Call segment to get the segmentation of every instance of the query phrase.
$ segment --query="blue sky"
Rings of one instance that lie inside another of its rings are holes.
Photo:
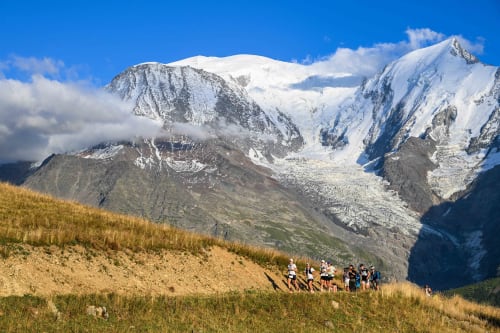
[[[127,67],[140,63],[153,61],[167,63],[198,55],[223,57],[238,54],[255,54],[279,60],[308,64],[319,62],[330,72],[345,72],[369,77],[391,61],[413,50],[438,42],[451,36],[459,36],[461,44],[487,64],[500,65],[500,0],[477,0],[470,2],[432,0],[406,1],[337,1],[333,0],[285,1],[258,0],[246,1],[192,1],[76,0],[72,1],[48,0],[42,1],[0,0],[0,163],[19,160],[39,161],[51,154],[81,149],[103,141],[125,140],[138,135],[152,135],[161,128],[161,123],[131,114],[131,106],[104,92],[102,88]]]
[[[170,62],[197,55],[224,56],[239,54],[257,54],[284,61],[310,62],[333,55],[339,47],[356,50],[360,47],[369,48],[385,43],[398,43],[409,40],[408,30],[427,29],[444,38],[458,34],[470,43],[473,53],[486,63],[500,65],[500,0],[478,0],[465,4],[455,1],[428,0],[412,1],[314,1],[259,1],[134,1],[92,1],[39,1],[1,0],[0,5],[0,73],[3,77],[27,80],[33,72],[50,75],[60,80],[88,80],[97,86],[105,85],[117,74],[132,65],[146,61]]]

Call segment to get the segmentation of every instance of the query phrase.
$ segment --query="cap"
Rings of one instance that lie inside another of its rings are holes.
[[[321,263],[324,263],[325,261],[326,260],[321,260]]]

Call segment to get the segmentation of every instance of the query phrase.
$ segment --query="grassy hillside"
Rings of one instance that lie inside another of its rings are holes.
[[[23,268],[36,266],[48,275],[59,266],[64,273],[51,282],[62,287],[49,295],[39,291],[38,287],[33,287],[32,291],[0,297],[0,332],[333,332],[500,332],[500,309],[468,302],[459,297],[447,298],[442,296],[426,297],[421,289],[409,284],[383,285],[380,292],[336,293],[287,293],[280,268],[286,265],[288,258],[285,254],[271,250],[261,249],[194,234],[142,220],[109,213],[70,202],[66,202],[0,183],[0,291],[24,279],[36,279],[35,275],[21,274]],[[84,275],[96,265],[100,269],[91,273],[91,281],[110,283],[120,278],[131,284],[146,284],[161,273],[164,292],[150,292],[146,285],[143,294],[108,291],[94,293],[75,285],[68,289],[63,289],[79,274]],[[196,271],[182,284],[194,284],[212,293],[190,293],[176,295],[166,281],[170,278],[177,279],[191,272],[172,269],[188,260],[187,268],[194,267]],[[108,319],[96,318],[85,311],[89,305],[105,306],[110,314]],[[255,288],[246,289],[244,285],[259,278],[266,280]],[[238,267],[240,273],[220,285],[215,285]],[[219,254],[222,250],[234,254],[231,260]],[[212,254],[214,263],[209,266],[201,266]],[[228,291],[228,284],[240,286],[238,290]],[[271,271],[278,271],[278,278],[270,278]],[[158,253],[160,263],[150,263]],[[303,268],[304,258],[297,263]],[[272,282],[273,287],[263,288]]]
[[[420,289],[408,284],[386,286],[381,292],[349,293],[300,293],[296,294],[280,293],[233,293],[215,294],[211,296],[157,297],[140,296],[130,297],[113,294],[106,295],[58,296],[48,299],[29,296],[0,298],[0,331],[5,332],[333,332],[500,332],[500,309],[478,305],[459,298],[426,297]],[[85,309],[89,304],[104,305],[109,310],[109,320],[96,318],[87,314]]]
[[[493,306],[500,307],[500,278],[493,278],[474,284],[451,290],[445,292],[444,294],[451,296],[455,295],[459,295],[466,299],[476,302],[493,305]]]
[[[60,247],[79,245],[99,250],[117,250],[146,251],[169,250],[187,252],[198,255],[202,250],[215,246],[219,246],[231,251],[249,258],[263,265],[276,265],[283,266],[287,264],[289,258],[281,252],[248,246],[187,232],[167,225],[158,225],[142,219],[108,212],[76,203],[60,200],[25,189],[9,185],[5,183],[0,183],[0,244],[4,244],[0,250],[0,255],[9,256],[9,245],[20,243],[38,246],[49,246],[54,245]]]

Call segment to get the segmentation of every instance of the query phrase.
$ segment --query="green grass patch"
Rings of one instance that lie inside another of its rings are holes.
[[[0,298],[0,331],[5,332],[266,332],[436,332],[467,332],[473,329],[487,329],[492,332],[498,330],[493,321],[464,322],[460,314],[454,315],[438,309],[432,302],[398,293],[387,295],[381,292],[351,293],[321,293],[311,294],[304,292],[296,294],[251,291],[247,292],[219,294],[210,296],[158,297],[127,297],[114,294],[102,295],[58,296],[51,299],[60,313],[59,320],[47,305],[47,300],[32,296]],[[109,314],[109,319],[97,318],[87,314],[86,309],[88,305],[105,306]]]
[[[500,307],[500,278],[493,278],[484,281],[466,286],[442,292],[448,296],[459,295],[466,299],[480,303],[488,304],[493,306]]]

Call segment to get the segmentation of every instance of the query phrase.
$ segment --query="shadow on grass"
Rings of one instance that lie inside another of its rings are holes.
[[[490,316],[486,314],[477,313],[476,316],[482,320],[484,320],[488,322],[491,325],[497,328],[500,328],[500,318],[492,316]]]
[[[274,290],[277,291],[275,290],[280,290],[280,291],[282,290],[274,280],[274,279],[270,278],[272,277],[270,276],[266,273],[264,273],[269,282],[271,283]]]

